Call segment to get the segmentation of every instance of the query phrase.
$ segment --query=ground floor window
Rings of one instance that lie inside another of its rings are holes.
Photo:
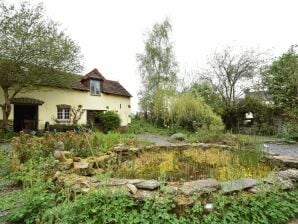
[[[57,119],[60,120],[69,120],[70,118],[70,108],[58,108],[57,111]]]

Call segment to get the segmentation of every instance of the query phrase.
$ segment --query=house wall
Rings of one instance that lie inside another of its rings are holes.
[[[33,98],[39,100],[44,101],[43,105],[39,106],[39,129],[44,129],[45,122],[49,122],[50,124],[54,124],[57,117],[57,105],[62,104],[66,104],[76,108],[78,105],[82,105],[84,110],[108,110],[117,111],[121,119],[121,126],[127,126],[131,121],[130,115],[132,110],[129,108],[130,102],[130,98],[121,96],[112,95],[101,93],[101,96],[91,96],[90,93],[91,92],[74,90],[70,89],[66,89],[47,87],[42,87],[37,90],[33,90],[28,92],[19,93],[15,98],[22,97],[26,97]],[[87,120],[87,112],[85,111],[82,116],[78,123],[81,124],[86,124]],[[4,95],[1,89],[0,92],[0,103],[4,102]],[[12,111],[9,118],[11,120],[13,120],[14,109],[12,105]],[[0,111],[0,120],[2,120],[2,111]]]

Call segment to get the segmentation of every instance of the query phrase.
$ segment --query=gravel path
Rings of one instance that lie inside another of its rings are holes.
[[[284,156],[297,158],[298,160],[298,144],[264,144],[264,151],[269,153],[270,154],[275,155],[279,155]]]
[[[141,134],[137,135],[137,139],[142,141],[146,141],[151,142],[157,145],[171,145],[171,142],[169,142],[168,137],[163,136],[159,135],[156,135],[148,133],[143,133],[145,134]]]

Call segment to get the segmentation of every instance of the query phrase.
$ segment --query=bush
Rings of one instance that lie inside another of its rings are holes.
[[[284,138],[286,140],[291,140],[298,141],[298,124],[292,123],[285,123],[280,129],[277,135],[277,137]]]
[[[45,184],[40,184],[42,185],[37,185],[31,188],[24,189],[21,193],[13,194],[11,200],[15,201],[16,207],[11,210],[5,217],[5,221],[8,221],[14,223],[39,223],[38,218],[48,209],[55,207],[56,203],[55,202],[55,196],[57,195],[48,191]],[[2,221],[0,217],[0,223]]]
[[[175,124],[190,131],[195,131],[199,128],[205,128],[209,130],[223,130],[224,126],[220,117],[215,114],[212,110],[210,106],[205,103],[201,97],[196,97],[190,94],[183,94],[176,97],[172,100],[170,108],[170,120],[172,124]]]
[[[0,131],[0,143],[2,142],[6,142],[10,140],[12,138],[18,135],[17,133],[13,132],[4,132]]]
[[[121,120],[118,114],[112,111],[108,111],[104,113],[98,115],[102,123],[104,132],[106,133],[110,131],[115,130],[119,128],[121,123]]]
[[[9,155],[0,148],[0,181],[2,176],[3,177],[6,176],[9,172]]]
[[[81,131],[83,129],[87,129],[91,128],[87,125],[68,124],[53,124],[55,125],[50,125],[50,131],[62,132],[73,131]]]

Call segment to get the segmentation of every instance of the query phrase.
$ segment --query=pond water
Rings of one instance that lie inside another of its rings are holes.
[[[183,181],[201,179],[209,177],[222,181],[237,179],[244,177],[259,178],[266,177],[273,167],[272,165],[261,162],[262,155],[262,151],[234,150],[226,150],[218,148],[211,148],[207,149],[197,148],[189,148],[182,150],[170,150],[150,151],[144,152],[128,161],[121,163],[114,169],[113,176],[123,178],[157,179],[162,179],[168,181]]]

